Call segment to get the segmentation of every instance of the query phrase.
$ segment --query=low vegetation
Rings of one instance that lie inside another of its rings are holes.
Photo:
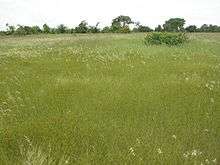
[[[220,33],[197,33],[187,34],[191,41],[179,46],[146,46],[143,42],[143,34],[139,33],[129,34],[57,34],[51,35],[43,34],[18,37],[14,36],[0,36],[0,155],[0,165],[22,165],[30,164],[34,165],[113,164],[220,164],[220,129],[219,122],[220,110]]]
[[[43,25],[43,29],[38,26],[27,26],[17,25],[16,27],[12,25],[6,24],[8,30],[4,31],[0,31],[0,35],[22,35],[39,34],[44,33],[48,34],[75,33],[120,33],[141,32],[153,32],[151,31],[160,32],[220,32],[220,26],[214,25],[209,25],[205,24],[198,28],[194,25],[191,25],[185,28],[184,27],[186,21],[182,18],[172,18],[168,20],[162,25],[158,25],[154,30],[147,26],[140,24],[140,22],[133,21],[129,16],[120,15],[112,20],[111,26],[107,26],[103,28],[99,28],[99,22],[94,26],[89,26],[87,22],[84,19],[77,27],[73,28],[69,28],[63,24],[58,25],[55,29],[50,27],[46,24]],[[133,29],[129,28],[132,27],[129,25],[134,25]]]
[[[147,36],[145,38],[145,43],[147,44],[154,45],[158,45],[165,44],[170,46],[183,44],[183,43],[187,41],[187,37],[185,33],[165,33],[159,32],[161,33],[153,33],[147,34]]]

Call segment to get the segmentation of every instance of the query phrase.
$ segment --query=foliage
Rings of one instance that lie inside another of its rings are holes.
[[[129,27],[130,26],[123,26],[125,27],[121,27],[118,32],[121,33],[130,33],[131,31]]]
[[[100,31],[103,33],[110,33],[111,32],[111,28],[107,26],[105,27]]]
[[[161,32],[157,32],[159,33],[154,33],[148,34],[145,38],[145,43],[153,45],[157,45],[164,44],[169,45],[169,46],[182,44],[187,41],[187,35],[186,37],[185,33],[171,33]]]
[[[191,25],[185,28],[186,32],[196,32],[197,31],[197,27],[195,25]]]
[[[155,32],[162,32],[163,30],[162,26],[160,25],[159,25],[155,28]]]
[[[43,32],[46,33],[50,33],[51,29],[50,31],[50,27],[46,24],[44,24],[43,27]]]
[[[42,33],[42,31],[39,26],[35,26],[29,27],[31,26],[26,26],[18,25],[18,28],[16,29],[14,29],[13,34],[11,30],[11,34],[20,35],[26,35],[37,34]]]
[[[123,27],[127,26],[132,23],[132,21],[130,17],[128,16],[121,15],[117,17],[112,20],[112,25],[117,25],[115,26]]]
[[[210,25],[204,24],[197,30],[200,32],[220,32],[220,26],[215,25],[211,25],[210,23]]]
[[[78,33],[87,33],[89,30],[88,24],[85,20],[83,21],[75,28],[75,32]]]
[[[131,18],[128,16],[121,15],[117,17],[112,20],[111,31],[113,32],[126,33],[130,32],[130,30],[129,26],[132,22]]]
[[[67,32],[67,28],[64,24],[60,24],[57,28],[56,32],[57,30],[57,33],[63,33]]]
[[[10,25],[7,23],[6,25],[7,29],[6,34],[9,35],[13,34],[15,31],[15,27]]]
[[[2,36],[6,35],[6,32],[5,31],[0,31],[0,35],[4,35]]]
[[[27,35],[30,31],[30,29],[26,26],[18,25],[18,27],[14,33],[16,35]]]
[[[77,27],[73,28],[69,28],[65,25],[61,24],[55,28],[54,27],[50,27],[46,24],[43,25],[42,29],[38,26],[33,26],[19,25],[15,26],[7,24],[6,25],[6,29],[5,31],[1,31],[1,35],[27,35],[45,33],[49,34],[70,33],[68,34],[77,33],[100,33],[98,32],[107,33],[128,33],[132,31],[135,32],[149,32],[153,31],[157,32],[207,32],[220,32],[220,26],[216,25],[209,24],[204,24],[199,28],[198,28],[194,25],[190,25],[184,29],[185,21],[184,19],[180,18],[172,18],[166,21],[163,25],[163,28],[160,24],[153,30],[149,27],[144,25],[141,25],[140,22],[133,22],[131,18],[128,16],[120,15],[112,20],[111,26],[107,26],[102,29],[98,28],[99,22],[94,26],[89,26],[87,22],[85,21],[81,21],[81,22]],[[132,24],[136,25],[135,26],[131,31],[130,26]]]
[[[133,32],[149,32],[153,31],[150,27],[142,25],[141,26],[139,22],[136,22],[136,28],[133,29]]]
[[[94,33],[99,33],[100,31],[99,27],[98,29],[99,23],[99,22],[95,24],[97,25],[93,26],[90,26],[89,28],[89,32]]]
[[[39,26],[33,26],[32,28],[32,32],[33,34],[37,34],[42,33],[42,31]]]
[[[168,22],[167,20],[163,26],[164,30],[168,32],[179,32],[184,30],[184,28],[185,20],[181,18],[172,18],[168,20]]]
[[[73,34],[71,33],[75,33],[75,29],[74,28],[70,28],[69,30],[69,27],[66,31],[66,33]]]

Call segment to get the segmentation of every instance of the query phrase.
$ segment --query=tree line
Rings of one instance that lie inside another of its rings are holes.
[[[81,21],[79,25],[77,27],[73,28],[69,28],[63,24],[61,24],[55,28],[50,27],[46,24],[45,23],[41,29],[39,26],[27,26],[19,25],[15,26],[7,24],[6,25],[7,29],[5,31],[1,31],[0,34],[11,35],[23,35],[38,34],[43,33],[50,34],[71,33],[120,33],[141,32],[153,32],[151,31],[160,32],[220,32],[220,26],[214,25],[209,25],[205,24],[200,27],[195,26],[197,25],[192,25],[185,27],[184,28],[185,23],[185,19],[179,18],[172,18],[168,20],[162,25],[158,25],[155,29],[151,29],[150,27],[140,24],[140,22],[135,22],[128,16],[120,15],[112,20],[111,26],[107,26],[103,28],[99,28],[99,21],[95,26],[91,26],[85,21]],[[133,29],[130,28],[130,25],[134,25]]]

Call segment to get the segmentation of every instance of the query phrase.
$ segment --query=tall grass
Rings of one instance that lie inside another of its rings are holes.
[[[178,47],[156,46],[146,46],[143,41],[144,37],[142,34],[109,34],[87,35],[47,35],[0,38],[0,164],[70,164],[202,164],[218,164],[220,160],[220,126],[219,122],[220,110],[220,34],[196,34],[190,35],[191,41]]]

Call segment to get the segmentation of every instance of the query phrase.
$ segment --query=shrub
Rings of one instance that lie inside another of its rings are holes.
[[[57,28],[57,30],[56,28],[57,33],[66,33],[68,29],[67,28],[64,24],[60,24]]]
[[[111,32],[111,28],[107,26],[103,28],[101,32],[104,33],[110,33]]]
[[[137,29],[133,29],[137,31],[135,32],[152,32],[153,30],[147,26],[139,25]]]
[[[164,44],[172,46],[173,45],[178,45],[183,43],[187,41],[187,37],[185,33],[172,33],[161,32],[157,33],[153,33],[149,34],[145,37],[145,43],[148,44],[157,45]]]
[[[50,33],[51,29],[50,28],[47,24],[44,24],[43,27],[43,32],[46,33]]]
[[[27,29],[29,29],[24,27],[25,26],[19,25],[18,26],[18,27],[14,33],[16,35],[27,35],[28,33]]]
[[[121,27],[118,32],[121,33],[130,33],[130,29],[129,26],[123,26],[125,27]]]
[[[84,21],[80,21],[82,22],[75,28],[75,32],[78,33],[87,33],[89,29],[88,24],[85,20]]]

